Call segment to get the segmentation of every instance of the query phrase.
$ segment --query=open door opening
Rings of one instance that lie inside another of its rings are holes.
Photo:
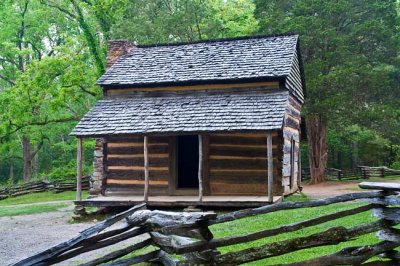
[[[184,135],[177,137],[177,185],[178,189],[198,188],[199,184],[198,177],[199,149],[199,141],[197,135]]]

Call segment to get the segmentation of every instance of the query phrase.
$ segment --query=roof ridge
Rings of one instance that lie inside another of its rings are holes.
[[[164,43],[149,44],[141,45],[136,45],[137,48],[147,48],[165,46],[178,46],[195,44],[206,43],[212,43],[221,42],[232,41],[249,40],[264,39],[268,38],[287,37],[296,36],[298,37],[299,35],[295,33],[280,33],[282,34],[262,35],[255,35],[241,36],[235,37],[221,38],[202,40],[193,41],[189,42]]]

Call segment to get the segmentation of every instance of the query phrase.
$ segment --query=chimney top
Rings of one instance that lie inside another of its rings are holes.
[[[107,69],[108,69],[122,56],[130,52],[136,47],[135,44],[130,42],[126,40],[110,40],[109,42],[108,40],[107,59]]]

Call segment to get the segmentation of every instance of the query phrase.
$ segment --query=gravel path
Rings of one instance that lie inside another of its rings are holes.
[[[0,265],[7,265],[13,263],[65,241],[75,236],[81,231],[95,224],[97,222],[73,223],[68,223],[72,215],[72,206],[53,212],[43,213],[28,215],[23,215],[11,217],[0,217],[0,233],[1,237],[0,246]],[[117,248],[114,247],[110,248],[104,248],[100,250],[87,253],[58,265],[76,265],[90,260],[112,251]],[[130,240],[119,243],[119,249],[134,242]],[[120,226],[118,223],[113,228]]]
[[[327,182],[320,184],[312,185],[304,184],[302,192],[310,198],[322,198],[331,197],[343,194],[358,192],[365,192],[368,190],[362,190],[358,188],[358,183],[363,181],[352,181],[350,182]],[[400,179],[396,180],[379,180],[379,182],[400,183]]]

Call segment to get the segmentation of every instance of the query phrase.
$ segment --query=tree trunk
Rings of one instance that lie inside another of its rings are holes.
[[[14,164],[13,160],[15,159],[11,158],[10,160],[9,169],[9,182],[10,184],[14,184]]]
[[[325,181],[325,171],[327,163],[327,156],[328,152],[326,135],[327,131],[327,127],[326,118],[319,114],[314,114],[308,116],[306,120],[306,126],[308,142],[309,155],[310,171],[311,179],[310,184],[315,184],[320,183]]]
[[[353,170],[357,169],[358,164],[359,166],[358,150],[358,143],[356,140],[352,145],[352,168]]]
[[[28,181],[31,177],[31,154],[30,150],[31,146],[30,141],[28,138],[24,137],[22,141],[23,149],[23,179],[24,181]]]
[[[40,147],[37,147],[38,151],[35,154],[32,159],[32,175],[33,177],[37,177],[39,173],[39,151]]]

